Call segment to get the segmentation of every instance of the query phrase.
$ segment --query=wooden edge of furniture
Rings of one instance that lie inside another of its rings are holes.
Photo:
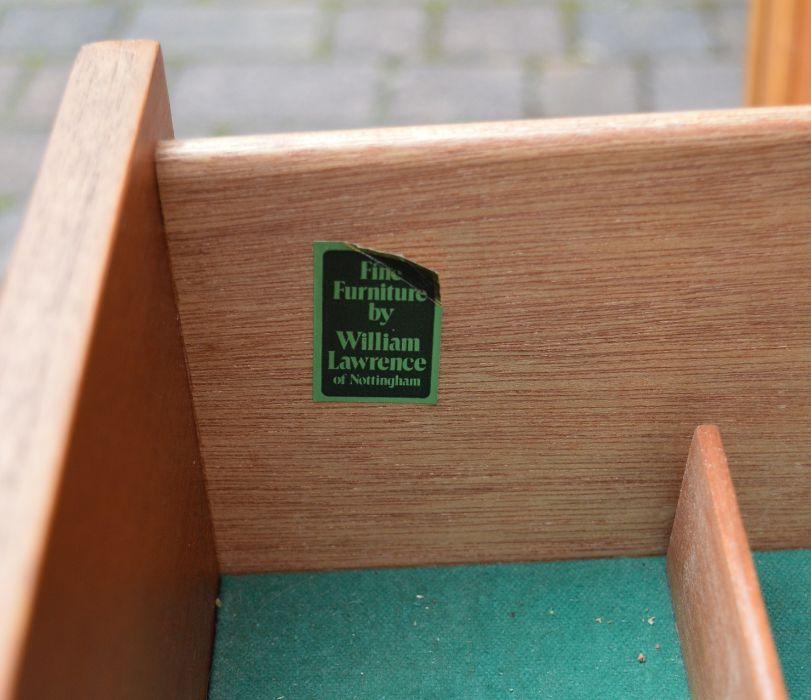
[[[719,432],[715,426],[704,425],[696,428],[688,458],[667,556],[668,573],[676,620],[690,687],[694,698],[724,698],[774,700],[787,697],[777,654]]]
[[[747,67],[746,101],[749,106],[770,106],[811,103],[811,0],[751,0],[750,9]]]
[[[150,40],[88,44],[78,55],[66,89],[0,297],[0,419],[5,433],[0,448],[0,595],[4,610],[0,633],[0,697],[38,698],[59,697],[203,697],[207,686],[217,581],[217,568],[154,169],[154,144],[173,135],[159,44]]]

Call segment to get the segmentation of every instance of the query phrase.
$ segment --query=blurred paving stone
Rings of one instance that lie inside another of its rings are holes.
[[[370,126],[376,91],[376,72],[370,68],[349,64],[338,63],[326,65],[284,65],[194,66],[181,74],[171,94],[177,135],[182,137],[222,132],[232,133],[362,127]]]
[[[546,67],[541,77],[539,91],[543,116],[583,116],[603,114],[618,114],[638,111],[636,88],[637,77],[633,68],[628,65],[586,65],[559,64]]]
[[[47,134],[9,134],[4,131],[0,136],[0,185],[0,197],[20,195],[28,192],[36,176],[47,140]]]
[[[24,205],[20,203],[13,208],[7,211],[0,211],[0,280],[2,280],[4,272],[7,266],[9,257],[21,224],[24,210]]]
[[[583,10],[580,19],[580,50],[589,60],[602,61],[615,57],[633,57],[641,54],[685,56],[705,56],[711,48],[711,37],[703,16],[699,11],[690,9],[673,9],[652,3],[641,4],[636,8],[623,11],[621,3],[613,2]]]
[[[155,7],[159,8],[170,7],[183,7],[193,12],[201,7],[219,6],[253,6],[262,5],[261,0],[147,0],[111,0],[122,2],[138,9],[143,8]],[[264,4],[288,4],[295,3],[296,1],[278,3],[271,1]],[[80,0],[86,2],[97,2],[100,0]],[[67,2],[74,0],[60,0]]]
[[[451,8],[444,17],[444,37],[443,46],[447,54],[461,56],[476,56],[506,54],[550,55],[562,52],[564,43],[563,27],[560,15],[555,7],[521,6],[479,8]]]
[[[12,63],[7,64],[0,64],[0,114],[5,113],[9,106],[9,101],[20,77],[21,71],[19,67]]]
[[[714,64],[708,64],[704,62],[668,62],[653,68],[652,76],[652,88],[653,108],[658,111],[670,111],[740,107],[743,103],[743,68],[739,62],[721,62]]]
[[[380,7],[412,7],[424,9],[431,4],[431,0],[340,0],[340,6],[346,9],[372,9]],[[437,0],[437,4],[444,4],[449,0]],[[471,0],[464,0],[467,2]]]
[[[743,64],[746,49],[748,26],[748,10],[745,4],[719,8],[715,21],[718,47],[724,56],[732,60],[738,60]]]
[[[228,61],[228,57],[260,53],[264,57],[311,57],[316,50],[319,30],[317,5],[311,3],[293,6],[273,7],[254,6],[250,7],[229,6],[219,7],[148,7],[139,11],[126,32],[126,37],[159,39],[168,60],[192,56],[211,62],[218,60]]]
[[[29,128],[49,129],[54,119],[56,112],[67,82],[71,67],[68,63],[43,67],[35,75],[20,99],[15,111],[15,121]]]
[[[109,38],[119,12],[116,7],[91,6],[35,7],[27,5],[9,9],[0,25],[0,50],[4,52],[46,52],[50,54],[59,53],[63,54],[76,52],[83,43]]]
[[[391,124],[409,124],[483,120],[516,119],[523,117],[523,87],[522,70],[518,67],[500,67],[426,66],[406,69],[392,82],[394,92],[387,122]]]
[[[99,0],[0,0],[0,8],[6,7],[35,6],[47,7],[68,6],[95,5],[99,5]]]
[[[402,7],[391,5],[374,7],[357,7],[341,12],[337,21],[333,46],[333,55],[341,57],[362,55],[397,56],[409,56],[418,57],[421,53],[423,45],[423,34],[426,23],[426,12],[420,6]]]

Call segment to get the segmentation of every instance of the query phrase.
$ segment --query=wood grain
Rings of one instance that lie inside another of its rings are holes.
[[[685,471],[667,557],[668,573],[676,620],[692,696],[697,699],[778,700],[787,696],[770,627],[719,432],[715,426],[705,425],[695,431]]]
[[[760,548],[811,546],[811,316],[804,312],[811,300],[811,111],[794,109],[658,115],[165,142],[158,150],[159,180],[221,566],[227,572],[654,554],[666,551],[686,450],[695,424],[720,423],[732,441],[743,512],[754,543]],[[443,323],[438,406],[314,404],[311,398],[312,243],[316,240],[346,241],[406,256],[437,271],[442,285]]]
[[[750,9],[749,45],[747,59],[747,103],[751,106],[773,106],[811,103],[811,0],[751,0]]]
[[[205,697],[217,580],[210,525],[154,171],[154,143],[173,134],[159,47],[155,42],[109,42],[83,48],[75,63],[8,273],[0,307],[0,420],[4,431],[0,452],[0,595],[4,610],[0,633],[0,698],[167,698]]]

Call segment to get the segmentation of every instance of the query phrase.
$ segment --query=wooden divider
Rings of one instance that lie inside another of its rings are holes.
[[[719,432],[715,426],[705,425],[695,431],[684,476],[668,552],[668,572],[676,620],[691,691],[695,699],[734,698],[738,700],[779,700],[787,696],[766,612]]]
[[[173,136],[159,46],[153,42],[112,42],[83,47],[70,78],[0,299],[0,572],[0,698],[203,698],[207,689],[217,575],[193,415],[154,173],[154,150],[157,140]]]

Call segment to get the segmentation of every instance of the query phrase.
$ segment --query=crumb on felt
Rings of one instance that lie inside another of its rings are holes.
[[[552,616],[554,616],[556,614],[554,609],[549,609],[548,614]]]
[[[649,625],[653,625],[655,622],[655,616],[651,616],[647,618],[647,622]]]
[[[646,661],[646,656],[644,653],[640,652],[637,657],[637,660],[640,664],[644,664]]]
[[[215,603],[215,607],[220,608],[222,607],[222,602],[221,598],[217,597],[214,602]]]
[[[594,619],[597,624],[602,624],[602,617],[598,617]]]
[[[661,645],[660,643],[656,643],[655,645],[655,649],[657,650],[661,650]]]

